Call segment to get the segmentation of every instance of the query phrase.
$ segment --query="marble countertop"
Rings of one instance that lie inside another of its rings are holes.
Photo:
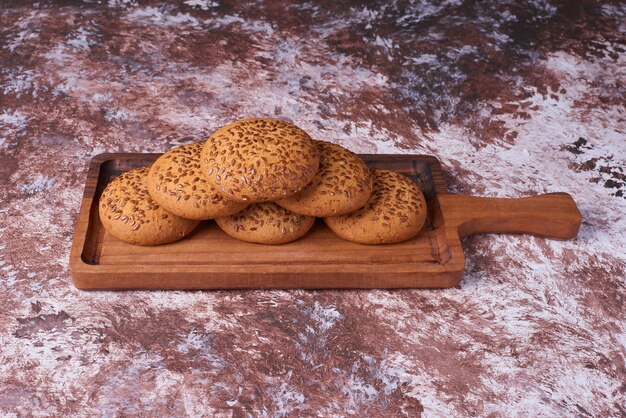
[[[469,416],[626,416],[626,119],[626,7],[620,1],[402,1],[370,3],[252,1],[190,0],[166,3],[129,0],[4,3],[0,15],[0,416],[420,416],[428,417]],[[275,117],[298,124],[315,138],[333,141],[359,153],[430,153],[441,159],[452,192],[510,198],[560,191],[572,193],[585,218],[577,240],[558,242],[528,236],[484,235],[463,239],[468,265],[459,287],[447,290],[359,291],[82,292],[73,287],[67,260],[89,159],[102,152],[157,152],[206,136],[228,121],[249,116]]]

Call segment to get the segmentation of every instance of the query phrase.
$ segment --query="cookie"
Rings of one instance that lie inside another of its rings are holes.
[[[253,203],[257,202],[272,201],[289,196],[299,191],[311,181],[318,169],[319,159],[317,148],[308,134],[296,126],[273,119],[252,118],[238,121],[220,128],[206,142],[201,155],[201,167],[206,180],[228,199]]]
[[[235,215],[229,217],[217,218],[216,222],[221,229],[229,235],[243,241],[267,244],[281,244],[293,241],[305,235],[315,222],[315,218],[291,212],[271,202],[265,202],[252,205]]]
[[[115,178],[106,186],[99,200],[99,212],[100,218],[106,230],[117,239],[132,244],[148,246],[169,243],[180,239],[189,234],[199,223],[198,221],[184,219],[173,214],[155,202],[150,196],[147,189],[148,167],[131,170]]]
[[[373,180],[367,165],[356,155],[350,151],[338,145],[323,141],[314,141],[318,149],[320,160],[319,168],[313,180],[299,192],[289,197],[275,202],[281,206],[291,211],[302,214],[319,217],[336,216],[357,210],[366,204],[372,192]]]
[[[148,176],[148,191],[155,202],[174,214],[187,219],[200,220],[210,219],[232,215],[247,207],[246,203],[231,201],[222,196],[213,186],[207,183],[200,169],[200,155],[204,142],[190,144],[182,145],[167,152],[157,159],[151,167]]]
[[[341,238],[361,244],[376,244],[400,242],[411,238],[419,232],[425,223],[427,212],[426,202],[422,193],[416,184],[406,177],[398,173],[382,169],[371,170],[374,180],[373,192],[367,204],[362,208],[354,212],[338,216],[324,218],[326,225]]]

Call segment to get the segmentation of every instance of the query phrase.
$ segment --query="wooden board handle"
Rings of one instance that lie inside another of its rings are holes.
[[[445,218],[446,227],[450,226],[458,228],[459,237],[483,233],[524,233],[554,239],[571,239],[577,236],[582,220],[581,215],[572,197],[566,193],[551,193],[527,198],[492,198],[465,196],[450,194],[441,194],[439,198]]]

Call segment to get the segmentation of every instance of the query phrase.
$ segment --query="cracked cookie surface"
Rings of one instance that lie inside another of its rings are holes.
[[[113,179],[105,188],[99,201],[99,216],[106,230],[119,240],[132,244],[148,246],[168,243],[176,241],[188,235],[199,223],[198,221],[185,219],[175,215],[161,206],[150,197],[147,188],[148,167],[143,167],[130,170]]]
[[[320,157],[320,164],[314,179],[299,192],[287,198],[279,200],[276,203],[294,212],[316,217],[336,216],[354,211],[364,206],[367,202],[372,192],[373,180],[369,169],[365,163],[355,154],[343,147],[326,141],[315,141]]]
[[[308,184],[316,174],[319,164],[319,157],[317,148],[308,134],[301,129],[288,123],[272,119],[254,118],[236,121],[219,129],[208,138],[201,154],[201,163],[202,171],[208,183],[212,185],[223,195],[229,199],[251,203],[277,200],[295,194]]]
[[[265,202],[252,205],[235,215],[216,219],[218,226],[230,236],[244,241],[268,244],[281,244],[293,241],[305,235],[313,225],[315,221],[314,217],[294,213],[271,202]]]
[[[373,169],[374,187],[371,197],[364,207],[356,211],[343,215],[324,218],[326,225],[341,238],[354,242],[364,244],[378,244],[400,242],[412,238],[420,231],[426,220],[427,210],[425,199],[417,185],[408,178],[398,173],[383,169]]]
[[[176,215],[188,219],[203,220],[232,215],[245,208],[248,204],[229,200],[221,195],[212,185],[208,183],[201,172],[200,163],[200,153],[204,145],[204,141],[195,143],[182,145],[167,152],[157,159],[150,168],[147,185],[151,197],[159,204]]]

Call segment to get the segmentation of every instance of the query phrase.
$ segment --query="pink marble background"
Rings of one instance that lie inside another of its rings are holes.
[[[626,176],[626,8],[621,1],[441,1],[310,2],[190,0],[166,3],[128,1],[2,2],[0,10],[0,416],[366,416],[607,417],[626,416]],[[89,158],[101,152],[157,152],[204,136],[231,120],[251,116],[276,117],[296,123],[316,138],[333,141],[360,153],[432,153],[442,160],[452,191],[487,196],[516,197],[561,190],[573,194],[585,219],[577,240],[558,242],[526,236],[486,235],[464,239],[468,267],[460,287],[448,290],[360,291],[84,292],[73,288],[67,261]]]

